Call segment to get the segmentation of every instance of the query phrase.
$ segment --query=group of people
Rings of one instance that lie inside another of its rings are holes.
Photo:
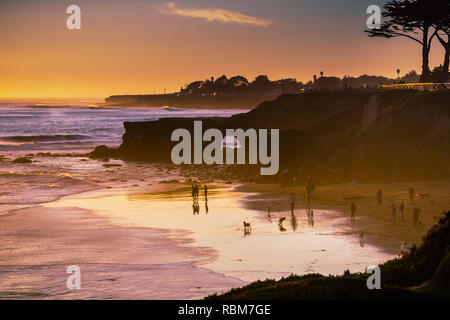
[[[391,221],[395,224],[397,217],[397,212],[401,213],[400,214],[400,221],[404,221],[405,204],[403,200],[402,200],[398,207],[393,200],[391,206]],[[416,227],[419,222],[420,207],[416,206],[413,210],[413,223]],[[376,194],[377,204],[378,207],[382,205],[383,201],[383,192],[379,188]],[[411,186],[408,190],[408,194],[410,202],[414,204],[415,194],[415,189]],[[355,217],[357,206],[356,208],[356,203],[352,202],[350,207],[351,217],[351,221],[355,221]]]
[[[306,198],[306,209],[308,217],[313,217],[313,211],[311,208],[312,195],[315,190],[315,186],[311,177],[307,177],[305,186],[306,192],[305,194]],[[397,212],[401,213],[400,214],[400,220],[404,222],[405,204],[403,200],[402,200],[398,207],[394,202],[392,202],[391,209],[391,219],[394,224],[397,217]],[[419,222],[420,207],[416,206],[413,210],[413,222],[416,227]],[[296,203],[296,198],[293,192],[291,192],[290,197],[290,206],[291,214],[294,214]],[[356,212],[357,208],[356,203],[352,201],[350,208],[351,215],[350,217],[351,221],[355,221]],[[378,189],[376,195],[377,202],[377,206],[381,206],[383,202],[383,193],[381,189]],[[415,189],[411,186],[408,190],[409,199],[411,203],[414,203],[415,197]]]
[[[196,184],[197,185],[192,185],[192,195],[193,199],[197,199],[199,198],[199,194],[200,186]],[[208,188],[206,184],[204,186],[204,192],[205,200],[207,200],[208,190]]]
[[[311,178],[312,177],[308,177],[305,187],[306,189],[306,208],[309,221],[312,221],[312,225],[314,224],[313,216],[314,214],[311,205],[312,195],[315,190],[315,187]],[[392,200],[391,211],[391,218],[393,223],[395,223],[398,211],[400,214],[400,220],[404,222],[405,204],[403,199],[398,206]],[[420,207],[416,206],[413,210],[413,223],[416,227],[419,223]],[[290,197],[290,204],[291,216],[293,216],[296,205],[296,198],[293,192],[291,192]],[[414,203],[416,192],[413,186],[408,188],[408,196],[411,203]],[[383,193],[381,189],[378,189],[376,194],[377,204],[378,207],[382,205],[383,201]],[[357,208],[355,203],[353,200],[350,207],[351,217],[351,221],[355,221],[356,212]],[[400,251],[399,256],[402,256],[408,253],[408,246],[406,242],[402,243]],[[360,245],[364,247],[364,232],[360,232]],[[280,230],[282,230],[282,221],[286,218],[281,218],[279,223],[280,227]],[[269,207],[268,211],[268,215],[270,218],[270,213],[271,207]],[[282,231],[285,231],[284,227]],[[296,228],[296,222],[295,225]]]

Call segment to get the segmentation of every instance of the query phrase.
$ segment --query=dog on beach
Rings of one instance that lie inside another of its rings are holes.
[[[283,225],[283,223],[286,219],[287,218],[283,217],[279,219],[278,225],[281,232],[285,232],[287,230],[283,227],[282,223]]]

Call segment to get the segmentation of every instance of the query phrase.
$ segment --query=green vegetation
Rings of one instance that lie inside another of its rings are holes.
[[[421,247],[414,247],[403,257],[388,261],[381,266],[382,290],[369,290],[366,285],[367,275],[362,273],[352,274],[346,270],[341,276],[325,276],[317,274],[298,276],[293,275],[278,281],[272,280],[258,281],[244,287],[234,289],[222,295],[212,295],[205,299],[243,300],[264,299],[276,300],[281,299],[309,299],[313,300],[332,299],[429,299],[444,298],[432,292],[419,292],[411,288],[419,285],[435,276],[434,280],[440,282],[442,286],[448,286],[440,276],[435,275],[439,265],[444,263],[444,256],[447,266],[450,255],[444,254],[450,245],[450,212],[446,212],[438,222],[427,234],[423,239]],[[450,290],[446,290],[449,295]]]

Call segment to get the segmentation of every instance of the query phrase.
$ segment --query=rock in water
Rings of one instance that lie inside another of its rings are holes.
[[[19,157],[12,161],[12,163],[17,164],[19,163],[22,164],[32,163],[32,160],[29,159],[24,157]]]

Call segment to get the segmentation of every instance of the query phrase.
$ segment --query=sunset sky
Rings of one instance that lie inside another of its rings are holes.
[[[156,93],[177,91],[186,83],[224,74],[231,76],[239,74],[251,79],[260,74],[266,74],[272,79],[292,77],[305,82],[321,71],[328,75],[350,75],[371,74],[395,77],[397,67],[403,74],[412,69],[420,71],[420,47],[413,41],[401,38],[390,40],[368,38],[364,31],[367,17],[366,8],[371,4],[383,5],[386,1],[356,0],[173,0],[82,0],[0,0],[0,98],[27,97],[103,97],[114,94]],[[81,30],[67,30],[66,25],[66,7],[74,3],[81,7]],[[436,41],[431,56],[431,68],[443,62],[443,51]]]

